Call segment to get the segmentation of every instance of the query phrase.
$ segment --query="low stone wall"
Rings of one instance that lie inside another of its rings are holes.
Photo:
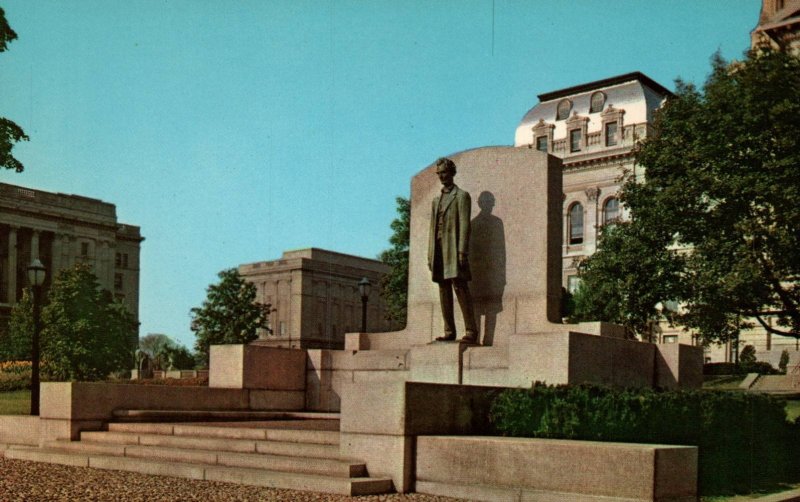
[[[488,437],[420,436],[416,442],[416,492],[476,500],[568,500],[579,501],[602,500],[651,501],[696,501],[698,451],[696,447],[539,439]]]
[[[114,410],[130,409],[153,410],[262,410],[299,411],[304,409],[304,391],[282,391],[196,387],[73,382],[46,382],[41,384],[41,435],[42,439],[76,438],[81,430],[98,430],[104,423],[112,418]]]
[[[0,418],[0,448],[5,444],[38,445],[40,436],[40,422],[39,417],[34,416],[16,415],[2,415]]]

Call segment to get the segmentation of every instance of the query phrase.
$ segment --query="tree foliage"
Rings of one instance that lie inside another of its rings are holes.
[[[161,334],[151,333],[139,339],[139,353],[148,359],[153,370],[159,370],[192,369],[195,364],[194,357],[190,351],[183,345],[175,341],[167,335]]]
[[[381,278],[381,292],[386,305],[386,317],[390,320],[397,321],[402,324],[406,323],[410,233],[410,200],[403,197],[396,197],[398,217],[393,220],[390,226],[393,232],[389,240],[391,247],[381,252],[378,259],[391,267],[391,272]]]
[[[601,320],[638,319],[656,316],[654,306],[657,301],[680,300],[684,307],[677,321],[700,332],[707,340],[727,340],[754,319],[772,333],[800,337],[800,230],[800,178],[797,174],[800,156],[800,59],[783,52],[750,53],[742,63],[729,64],[717,55],[712,59],[712,72],[701,91],[678,80],[676,94],[657,114],[654,134],[645,139],[636,150],[636,162],[645,168],[645,180],[628,178],[620,195],[631,214],[631,223],[615,239],[603,239],[599,251],[587,261],[584,286],[594,297],[592,309],[600,310],[599,302],[611,303],[611,312],[624,312],[625,316],[607,316]],[[616,259],[608,255],[637,245],[649,248],[653,255],[626,251],[616,269],[602,266]],[[607,288],[604,297],[595,292],[609,281],[621,286],[617,291]],[[630,297],[645,294],[645,299],[631,303]],[[648,286],[658,290],[651,295],[642,289]],[[632,322],[627,325],[639,331],[642,325]],[[673,268],[676,261],[681,265],[680,270]]]
[[[136,324],[133,316],[123,304],[114,300],[109,291],[100,289],[98,281],[88,265],[80,263],[71,268],[60,271],[49,291],[42,313],[41,353],[45,371],[49,378],[57,380],[96,380],[106,378],[111,372],[129,369],[133,359],[131,340],[135,333]]]
[[[22,296],[14,306],[12,307],[7,331],[0,333],[0,361],[14,361],[31,360],[33,324],[33,306],[31,292],[29,289],[25,289]]]
[[[208,286],[206,299],[201,307],[191,308],[191,328],[196,337],[195,350],[208,363],[210,345],[219,344],[244,344],[257,339],[259,329],[269,330],[269,319],[270,305],[256,302],[257,289],[255,285],[243,279],[235,268],[221,271],[218,275],[219,283]]]
[[[29,139],[22,129],[13,122],[0,116],[0,168],[11,169],[21,173],[24,169],[24,165],[12,156],[11,151],[15,143]],[[16,39],[17,35],[8,23],[5,17],[5,12],[0,7],[0,52],[6,51],[9,43]]]

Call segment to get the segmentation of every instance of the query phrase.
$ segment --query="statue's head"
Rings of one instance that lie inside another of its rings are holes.
[[[442,157],[436,160],[436,170],[437,174],[442,171],[449,170],[454,176],[457,171],[455,163],[451,159],[444,157]]]
[[[441,183],[445,186],[449,186],[453,184],[453,178],[456,173],[456,165],[451,159],[443,157],[436,160],[436,173]]]

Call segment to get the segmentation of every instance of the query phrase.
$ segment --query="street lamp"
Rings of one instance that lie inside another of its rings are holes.
[[[46,269],[38,258],[35,258],[27,269],[28,279],[32,289],[33,299],[33,315],[34,327],[32,341],[32,364],[31,387],[31,415],[39,415],[40,379],[40,332],[41,328],[40,317],[41,289],[46,277]]]
[[[362,302],[362,319],[361,332],[365,333],[367,329],[367,305],[371,288],[371,284],[369,280],[365,277],[363,277],[358,284]]]

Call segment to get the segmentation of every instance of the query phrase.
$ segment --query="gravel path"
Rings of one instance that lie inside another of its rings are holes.
[[[380,501],[449,502],[457,499],[416,494],[397,494],[355,497],[289,490],[248,486],[209,481],[202,481],[117,471],[103,470],[15,460],[0,457],[0,501],[6,502],[23,501],[64,501],[72,502],[83,501],[144,502],[225,501],[323,501],[327,502],[350,501]]]

